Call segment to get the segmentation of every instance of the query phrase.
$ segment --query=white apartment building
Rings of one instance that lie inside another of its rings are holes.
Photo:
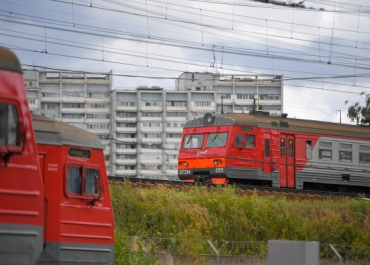
[[[97,135],[102,141],[106,148],[104,152],[107,166],[107,170],[110,174],[110,141],[109,141],[111,126],[111,110],[110,93],[112,89],[112,79],[109,73],[102,75],[82,73],[44,72],[33,70],[24,70],[24,78],[30,110],[33,113],[42,115],[68,123],[79,128],[85,129]]]
[[[280,115],[283,111],[283,85],[281,76],[256,76],[226,75],[207,73],[198,73],[184,72],[176,81],[176,90],[164,90],[158,87],[140,87],[135,90],[118,90],[112,91],[112,74],[98,75],[83,73],[41,72],[33,70],[24,70],[24,78],[31,112],[47,116],[87,130],[98,135],[106,146],[105,155],[108,174],[112,176],[148,178],[160,179],[164,178],[177,180],[177,162],[183,126],[185,122],[194,118],[203,117],[207,112],[220,114],[223,105],[223,112],[248,113],[252,110],[255,98],[255,106],[257,111],[267,111],[272,115]]]
[[[280,116],[283,112],[283,85],[282,76],[278,75],[227,75],[208,73],[204,73],[184,72],[176,81],[176,90],[209,91],[216,91],[217,93],[216,99],[217,109],[217,113],[221,113],[221,105],[223,105],[223,113],[248,113],[253,110],[254,98],[255,100],[255,111],[266,111],[270,113],[270,115],[276,115]]]
[[[196,117],[202,117],[205,113],[210,112],[214,113],[216,109],[215,99],[216,95],[215,91],[179,91],[163,90],[157,87],[148,88],[146,87],[140,87],[136,90],[117,90],[112,92],[112,139],[113,139],[111,148],[112,152],[112,171],[116,176],[129,177],[151,178],[158,179],[165,177],[168,179],[177,179],[178,150],[179,150],[183,127],[185,122]]]

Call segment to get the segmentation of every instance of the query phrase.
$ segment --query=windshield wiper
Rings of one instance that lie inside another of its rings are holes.
[[[215,142],[213,141],[218,137],[218,133],[217,133],[214,138],[213,138],[211,142]]]
[[[186,143],[186,147],[187,146],[193,137],[193,135],[191,135]]]

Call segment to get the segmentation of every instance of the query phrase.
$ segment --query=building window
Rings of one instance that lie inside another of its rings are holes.
[[[83,92],[65,92],[64,91],[63,96],[70,97],[84,97],[85,95],[85,93]]]
[[[176,107],[185,107],[187,106],[187,102],[185,101],[167,101],[167,106]]]
[[[231,99],[231,94],[229,93],[222,93],[224,94],[220,94],[220,98],[227,99]]]
[[[83,103],[63,103],[62,106],[64,108],[84,108],[85,106],[85,104]]]
[[[89,119],[110,119],[110,114],[87,114],[86,118]]]
[[[237,99],[254,99],[254,96],[257,94],[235,94],[237,95]]]
[[[142,123],[143,127],[161,127],[161,123],[157,122],[144,122]]]
[[[134,165],[117,165],[116,168],[118,170],[136,170],[136,166]]]
[[[144,133],[144,138],[161,138],[162,134],[160,133]]]
[[[91,98],[107,98],[109,97],[109,93],[87,93],[87,96]]]
[[[46,93],[41,93],[41,96],[44,97],[58,97],[59,95],[55,93],[45,92]]]
[[[55,109],[56,108],[56,104],[52,103],[42,103],[42,109]]]
[[[28,99],[28,103],[31,104],[36,104],[37,100],[35,99]]]
[[[134,154],[117,154],[116,157],[116,159],[126,160],[124,159],[134,160],[136,159],[136,155]]]
[[[117,144],[117,149],[136,149],[136,145],[132,144],[133,145],[129,145],[119,144],[118,146]]]
[[[87,107],[90,108],[108,108],[108,105],[104,104],[88,104]]]
[[[126,102],[120,101],[119,103],[118,101],[118,106],[131,107],[132,107],[136,106],[136,102]]]
[[[137,123],[117,123],[117,127],[121,127],[122,129],[122,127],[131,128],[135,128],[137,127]]]
[[[176,159],[177,160],[178,159],[178,155],[174,154],[167,154],[167,159]]]
[[[142,101],[143,106],[160,106],[162,105],[162,101]]]
[[[104,130],[109,129],[109,124],[88,124],[87,127],[87,129]]]
[[[178,166],[176,165],[167,165],[167,170],[178,170]]]
[[[248,105],[235,105],[234,108],[236,110],[251,110],[253,107],[254,106]]]
[[[155,165],[145,164],[140,166],[143,168],[141,169],[146,170],[161,170],[162,168],[162,166],[160,165]]]
[[[212,102],[210,101],[195,101],[194,103],[194,107],[195,106],[207,107],[212,105]]]
[[[167,133],[167,136],[165,137],[170,138],[181,138],[182,136],[182,134],[180,133]]]
[[[84,117],[84,115],[82,114],[62,114],[62,118],[65,119],[83,119]]]
[[[259,97],[260,100],[280,100],[280,94],[260,94]]]
[[[325,142],[319,141],[319,159],[324,159],[331,160],[332,158],[332,143],[330,142]]]
[[[117,117],[122,118],[135,118],[137,117],[137,113],[135,112],[118,112],[117,115]]]
[[[117,138],[136,138],[136,134],[132,133],[134,134],[126,133],[118,133],[117,136]]]
[[[258,110],[281,110],[281,105],[259,105],[258,108]]]
[[[187,113],[185,112],[167,112],[167,117],[186,117],[187,115]]]
[[[207,113],[203,112],[192,112],[192,116],[195,117],[205,117],[203,116]]]
[[[162,115],[162,113],[160,112],[142,112],[142,117],[161,117]]]

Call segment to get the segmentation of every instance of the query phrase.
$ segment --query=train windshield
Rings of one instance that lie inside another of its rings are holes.
[[[204,136],[204,134],[195,134],[191,135],[186,135],[184,139],[183,146],[184,149],[197,148],[201,148],[203,144]]]
[[[212,133],[208,135],[208,137],[206,147],[222,147],[226,146],[227,136],[228,138],[228,133]]]
[[[17,110],[16,106],[12,104],[0,103],[0,145],[8,145],[13,146],[17,145],[17,137],[18,127],[19,123]]]

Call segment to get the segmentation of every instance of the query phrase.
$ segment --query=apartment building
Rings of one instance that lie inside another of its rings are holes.
[[[135,90],[118,90],[112,91],[112,79],[109,73],[101,75],[82,73],[71,73],[24,70],[24,78],[31,112],[66,122],[72,125],[89,131],[99,136],[106,148],[105,155],[108,174],[113,176],[162,179],[160,178],[177,179],[177,162],[183,126],[185,122],[194,118],[203,117],[207,112],[218,113],[224,112],[249,113],[255,103],[255,110],[268,111],[272,115],[280,115],[283,111],[283,85],[281,76],[256,76],[224,75],[208,73],[198,73],[184,72],[176,81],[176,90],[164,90],[158,87],[140,87]]]
[[[111,108],[110,93],[112,89],[112,79],[109,73],[101,75],[99,74],[52,72],[32,70],[24,70],[24,78],[28,99],[30,109],[32,113],[38,114],[68,123],[79,128],[85,129],[97,135],[102,141],[106,148],[104,152],[107,165],[107,170],[110,174],[110,150]]]
[[[176,81],[176,90],[183,91],[191,90],[192,91],[215,91],[218,95],[216,97],[217,113],[221,113],[221,109],[223,109],[223,113],[249,113],[253,110],[253,106],[255,103],[255,111],[266,111],[270,113],[270,115],[276,115],[280,116],[283,112],[283,85],[282,76],[278,75],[226,75],[210,73],[204,73],[184,72]]]
[[[216,110],[215,100],[216,96],[216,91],[174,91],[166,90],[156,87],[140,87],[136,90],[117,90],[112,92],[112,140],[111,152],[112,172],[117,176],[123,176],[159,179],[165,177],[168,179],[177,179],[177,162],[183,126],[186,121],[198,117],[202,117],[205,113],[210,112],[214,113]]]

